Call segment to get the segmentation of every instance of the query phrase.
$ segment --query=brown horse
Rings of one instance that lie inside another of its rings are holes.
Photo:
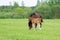
[[[39,30],[41,30],[42,22],[43,22],[42,17],[39,13],[34,13],[30,15],[28,25],[30,30],[33,26],[34,30],[36,30],[34,29],[38,27]]]

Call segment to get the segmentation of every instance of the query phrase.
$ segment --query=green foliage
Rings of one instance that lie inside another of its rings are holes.
[[[54,18],[60,18],[60,5],[54,5],[53,7],[53,11],[55,14]]]
[[[25,13],[24,14],[25,18],[28,18],[31,13],[33,12],[32,8],[28,7],[25,7],[27,8],[23,8],[25,9]]]
[[[44,3],[40,5],[41,6],[36,7],[35,11],[39,12],[43,17],[44,18],[52,18],[51,10],[50,6]]]
[[[18,3],[16,1],[14,4],[14,8],[19,7]]]
[[[60,0],[50,0],[49,3],[50,8],[51,6],[52,14],[54,14],[54,18],[60,18],[59,14],[60,16],[60,10],[59,12],[60,8]]]
[[[22,8],[18,7],[14,10],[14,17],[19,18],[23,18],[24,16],[24,12],[26,11]]]
[[[40,0],[37,0],[37,5],[35,6],[39,6],[40,4]]]
[[[50,1],[47,0],[43,2],[39,2],[39,0],[37,0],[37,5],[34,7],[25,7],[24,5],[24,1],[22,1],[21,5],[23,6],[19,6],[17,2],[14,3],[14,6],[9,5],[11,6],[0,6],[0,18],[28,18],[30,14],[32,14],[34,12],[38,12],[43,16],[41,17],[49,19],[52,18],[60,18],[60,10],[59,12],[60,8],[60,0],[48,0]]]

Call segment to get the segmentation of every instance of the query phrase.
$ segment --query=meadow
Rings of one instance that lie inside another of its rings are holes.
[[[31,30],[28,29],[28,19],[0,19],[0,40],[60,40],[60,19],[44,19],[44,22],[42,24],[42,30],[37,30],[36,28],[35,32],[33,29]]]

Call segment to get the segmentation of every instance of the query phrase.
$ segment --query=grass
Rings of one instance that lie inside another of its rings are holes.
[[[0,19],[0,40],[60,40],[60,19],[44,19],[43,25],[42,26],[42,30],[38,30],[34,31],[35,30],[29,30],[28,27],[28,20],[26,19]]]

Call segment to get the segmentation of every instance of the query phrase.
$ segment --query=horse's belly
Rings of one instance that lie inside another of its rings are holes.
[[[32,23],[40,23],[41,21],[40,20],[42,19],[38,18],[33,18],[32,21]]]

